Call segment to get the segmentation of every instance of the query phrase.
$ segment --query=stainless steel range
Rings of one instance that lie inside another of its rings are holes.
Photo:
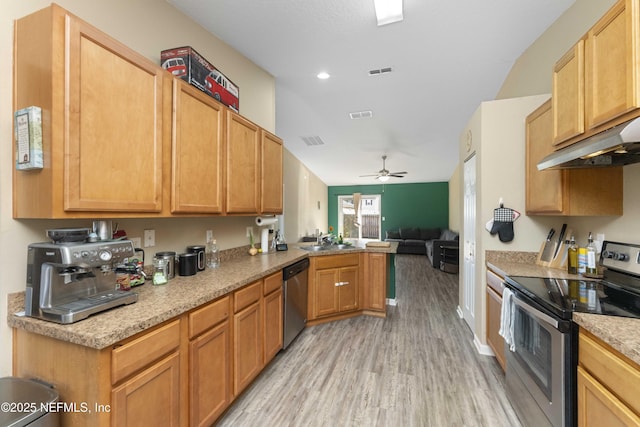
[[[640,318],[640,245],[604,241],[599,263],[606,268],[602,280],[578,280],[507,276],[505,285],[512,292],[511,301],[513,305],[512,318],[513,344],[511,349],[507,345],[506,386],[513,406],[524,426],[572,426],[576,424],[577,397],[576,384],[578,326],[571,321],[574,311],[606,315]]]
[[[25,315],[64,324],[76,322],[91,315],[121,305],[137,302],[138,296],[135,292],[116,290],[115,267],[134,255],[134,249],[131,241],[105,241],[88,243],[82,242],[35,243],[28,245],[28,258],[25,300]]]

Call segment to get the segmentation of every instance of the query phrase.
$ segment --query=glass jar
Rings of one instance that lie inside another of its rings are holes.
[[[153,285],[165,285],[168,281],[168,263],[167,259],[161,258],[154,258],[153,263],[153,272],[152,279]]]

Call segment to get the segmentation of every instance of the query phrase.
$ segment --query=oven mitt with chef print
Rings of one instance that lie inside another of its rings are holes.
[[[514,209],[500,207],[495,209],[494,210],[493,224],[489,234],[495,235],[497,233],[501,242],[509,242],[513,240],[514,236],[514,230],[513,226],[514,218],[516,218]]]

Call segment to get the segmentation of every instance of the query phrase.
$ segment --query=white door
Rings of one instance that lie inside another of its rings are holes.
[[[476,201],[476,159],[475,154],[464,162],[464,192],[463,225],[464,243],[463,266],[463,304],[462,311],[464,319],[471,329],[475,329],[474,323],[475,279],[475,243]]]

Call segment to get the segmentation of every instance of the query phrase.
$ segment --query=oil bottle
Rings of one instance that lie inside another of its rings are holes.
[[[578,249],[576,245],[574,236],[572,235],[570,239],[570,244],[568,250],[568,274],[578,274]]]
[[[587,259],[586,274],[591,275],[596,275],[597,273],[596,252],[597,252],[595,244],[593,240],[592,233],[590,232],[588,237],[587,254]]]

